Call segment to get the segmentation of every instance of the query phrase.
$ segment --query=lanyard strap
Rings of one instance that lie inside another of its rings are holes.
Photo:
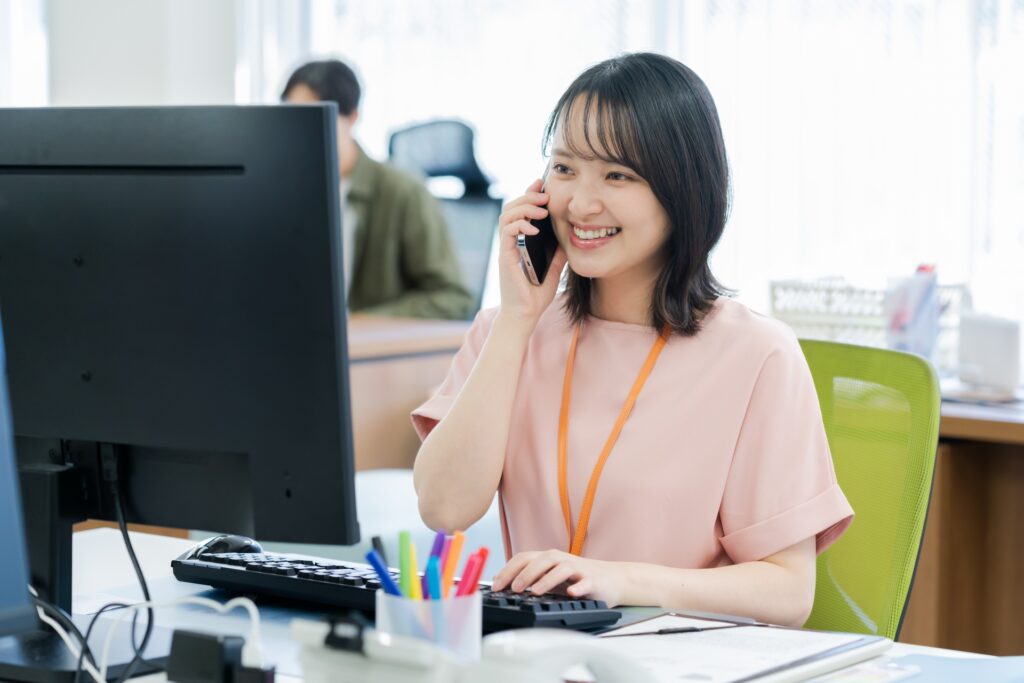
[[[563,384],[558,440],[558,480],[561,506],[569,539],[569,552],[574,555],[580,555],[583,547],[596,490],[605,463],[641,391],[669,337],[670,329],[666,326],[653,345],[632,387],[592,472],[582,505],[575,534],[572,529],[568,492],[567,472],[568,424],[573,369],[581,325],[577,325],[572,336]]]

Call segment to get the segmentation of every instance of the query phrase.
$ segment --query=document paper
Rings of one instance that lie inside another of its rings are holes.
[[[714,628],[729,625],[724,623],[678,616],[665,615],[609,632],[601,637],[603,647],[619,652],[637,661],[661,683],[727,683],[741,680],[865,639],[863,635],[750,626],[738,626],[731,628]],[[678,628],[688,626],[709,629],[698,632],[656,635],[650,632],[663,628]],[[648,635],[623,635],[647,631]]]

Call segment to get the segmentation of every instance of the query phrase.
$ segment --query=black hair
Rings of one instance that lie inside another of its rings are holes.
[[[324,60],[306,63],[297,69],[290,77],[281,94],[281,99],[285,100],[292,89],[301,84],[311,89],[321,101],[332,101],[337,104],[339,115],[348,116],[358,108],[361,91],[357,77],[349,66],[338,60]]]
[[[571,119],[579,110],[583,123],[583,140],[572,139],[570,125],[562,128],[569,151],[585,158],[598,158],[630,168],[644,179],[669,217],[670,226],[665,265],[655,285],[650,312],[651,325],[659,330],[667,325],[679,335],[697,334],[701,321],[718,297],[731,293],[711,275],[709,255],[723,233],[729,205],[729,179],[727,159],[716,107],[706,85],[691,69],[671,58],[651,53],[634,53],[611,58],[585,70],[567,89],[552,112],[543,137],[546,154],[558,124]],[[581,322],[591,311],[593,282],[568,270],[565,308],[573,322]]]

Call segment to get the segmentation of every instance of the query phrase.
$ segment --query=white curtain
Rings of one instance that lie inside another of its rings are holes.
[[[0,0],[0,106],[42,106],[48,103],[48,88],[47,49],[44,0]]]
[[[235,0],[237,58],[235,76],[235,101],[240,104],[271,103],[278,101],[281,89],[291,71],[312,52],[310,5],[309,0]]]
[[[385,157],[388,132],[415,121],[440,116],[462,117],[478,128],[478,158],[497,181],[496,192],[510,199],[539,174],[541,133],[547,115],[565,86],[587,65],[624,51],[653,50],[675,56],[692,67],[707,83],[719,107],[735,184],[731,219],[713,264],[724,283],[739,290],[741,299],[765,311],[770,280],[838,275],[868,286],[884,286],[887,278],[908,275],[919,262],[936,262],[942,282],[970,282],[979,308],[1024,318],[1024,279],[1018,275],[1024,254],[1024,7],[1018,0],[782,0],[753,2],[700,0],[593,0],[585,5],[571,0],[443,0],[427,3],[392,0],[305,0],[299,5],[285,3],[290,24],[271,12],[263,13],[261,54],[247,53],[251,82],[263,84],[261,99],[272,102],[291,67],[306,56],[338,56],[349,61],[361,76],[365,93],[358,135],[372,155]]]

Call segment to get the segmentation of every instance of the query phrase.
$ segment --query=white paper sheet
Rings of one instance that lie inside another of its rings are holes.
[[[862,635],[783,629],[755,626],[741,626],[700,632],[660,635],[639,635],[619,638],[603,637],[603,646],[633,658],[663,683],[725,683],[738,680],[864,639]],[[666,615],[615,630],[605,635],[689,626],[706,627],[726,623]]]
[[[598,638],[614,637],[640,633],[652,633],[664,628],[672,628],[691,627],[704,629],[713,628],[733,627],[735,624],[729,622],[704,619],[698,619],[677,615],[666,614],[630,624],[599,635]]]

